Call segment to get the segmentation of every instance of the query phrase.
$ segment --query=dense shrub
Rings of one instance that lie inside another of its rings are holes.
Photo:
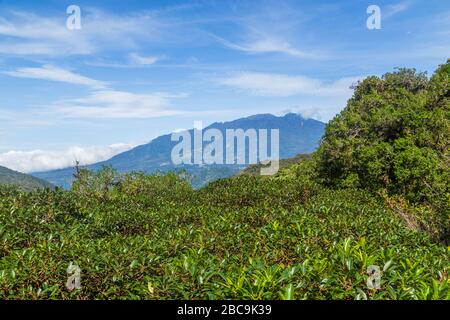
[[[112,199],[132,199],[137,202],[151,206],[160,204],[164,202],[174,202],[179,203],[191,199],[193,190],[188,181],[188,176],[183,172],[178,173],[170,172],[163,174],[157,173],[153,175],[147,175],[141,172],[135,172],[124,174],[120,174],[111,167],[107,166],[98,171],[91,171],[84,169],[79,170],[71,190],[80,197],[84,197],[90,201],[95,201],[99,200],[106,201]]]
[[[263,177],[242,175],[236,177],[217,181],[210,184],[198,193],[198,197],[201,199],[201,203],[223,207],[234,208],[249,207],[253,206],[260,207],[271,207],[276,203],[281,206],[288,208],[303,203],[318,191],[315,185],[298,179],[267,179]]]
[[[385,74],[382,78],[370,77],[357,84],[353,97],[349,100],[346,108],[328,124],[324,137],[316,156],[318,160],[318,171],[322,180],[329,186],[348,187],[361,187],[377,191],[385,189],[392,196],[403,196],[406,201],[430,206],[432,214],[440,221],[434,221],[441,226],[441,237],[449,233],[450,213],[450,174],[449,170],[450,160],[450,61],[440,66],[430,80],[422,73],[418,73],[413,69],[400,69],[395,72]]]

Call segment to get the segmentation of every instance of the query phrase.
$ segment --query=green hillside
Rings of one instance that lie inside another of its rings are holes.
[[[185,174],[147,175],[143,173],[122,174],[107,166],[99,171],[79,170],[71,190],[39,190],[29,193],[0,187],[0,299],[353,299],[450,300],[450,259],[448,153],[450,113],[450,61],[438,68],[431,79],[413,70],[402,69],[381,77],[370,77],[357,84],[346,108],[327,125],[325,135],[317,152],[282,162],[280,172],[270,177],[257,175],[257,167],[248,168],[245,173],[213,182],[198,191],[192,188]],[[73,290],[67,287],[69,265],[80,267],[81,287]]]
[[[4,167],[0,166],[0,185],[9,185],[16,186],[20,188],[25,191],[31,191],[35,189],[44,188],[54,188],[54,186],[48,182],[44,180],[28,175],[18,172],[9,169]]]

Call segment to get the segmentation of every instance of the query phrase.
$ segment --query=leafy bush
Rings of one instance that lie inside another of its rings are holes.
[[[154,205],[166,201],[179,202],[190,198],[193,191],[187,179],[187,175],[182,172],[177,174],[172,172],[161,174],[147,175],[141,172],[135,172],[124,174],[120,174],[109,165],[96,172],[85,169],[78,170],[72,187],[72,191],[79,196],[87,198],[105,201],[109,199],[122,198],[127,199],[131,198],[142,203],[147,203],[147,205]]]
[[[321,178],[328,186],[349,187],[360,187],[377,191],[386,189],[390,195],[400,195],[412,203],[425,204],[433,208],[435,217],[439,219],[436,223],[441,226],[440,236],[448,236],[450,219],[449,183],[450,179],[449,167],[450,163],[450,61],[440,66],[430,80],[422,73],[418,73],[413,69],[400,69],[395,72],[385,74],[382,78],[369,77],[356,85],[354,94],[343,111],[327,125],[325,135],[316,156],[318,163],[318,170]]]
[[[236,177],[217,181],[212,183],[199,192],[199,198],[202,199],[201,203],[223,207],[234,208],[249,207],[253,206],[260,207],[272,207],[273,203],[277,203],[281,206],[288,208],[304,202],[317,192],[316,186],[297,179],[265,179],[265,177],[240,175]]]

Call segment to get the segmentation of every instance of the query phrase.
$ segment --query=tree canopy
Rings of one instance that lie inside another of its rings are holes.
[[[391,73],[387,73],[381,77],[371,76],[356,84],[354,93],[344,110],[329,123],[317,154],[319,176],[328,185],[342,187],[354,186],[377,190],[384,189],[390,194],[403,195],[406,200],[429,205],[445,215],[447,226],[450,199],[449,194],[450,90],[450,59],[444,64],[439,66],[431,78],[413,69],[400,68]]]

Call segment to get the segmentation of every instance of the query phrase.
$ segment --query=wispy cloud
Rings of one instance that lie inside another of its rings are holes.
[[[124,91],[105,90],[91,93],[88,97],[61,101],[54,104],[50,109],[50,113],[66,118],[121,118],[125,119],[138,118],[155,118],[167,116],[171,116],[183,114],[183,111],[172,109],[170,105],[170,99],[182,97],[185,95],[174,95],[166,93],[138,94]]]
[[[46,80],[53,81],[69,83],[73,84],[89,86],[97,89],[101,89],[105,88],[109,85],[105,82],[89,78],[62,68],[57,67],[50,65],[45,65],[38,68],[20,68],[16,70],[12,71],[6,71],[0,72],[13,77],[26,78]]]
[[[227,47],[231,49],[245,52],[250,54],[267,53],[280,53],[288,55],[299,58],[306,58],[310,59],[315,58],[321,58],[321,55],[310,53],[305,52],[295,48],[288,42],[279,39],[271,38],[267,37],[245,43],[237,44],[219,37],[214,36],[220,43]]]
[[[115,155],[128,150],[136,146],[136,144],[131,144],[119,143],[106,146],[90,146],[86,147],[74,146],[61,151],[46,151],[42,150],[22,151],[10,151],[0,154],[0,165],[4,166],[17,171],[26,173],[44,171],[65,168],[75,165],[75,161],[79,161],[81,165],[86,165],[109,159]]]
[[[311,29],[306,27],[316,13],[311,12],[308,14],[297,8],[289,1],[263,1],[256,7],[252,8],[252,10],[241,13],[237,16],[233,22],[239,32],[222,35],[216,32],[211,36],[223,46],[230,49],[244,52],[248,54],[279,54],[302,59],[323,59],[328,57],[329,53],[315,49],[308,44],[306,39],[311,35]]]
[[[59,55],[68,53],[71,54],[86,54],[94,51],[94,44],[85,36],[77,36],[65,27],[64,19],[53,19],[37,15],[33,13],[13,11],[8,14],[10,15],[0,17],[0,34],[3,38],[0,42],[0,53],[16,55]]]
[[[161,57],[153,56],[142,56],[135,53],[133,53],[129,55],[129,59],[131,63],[139,65],[152,65],[156,63],[157,61],[161,60]]]
[[[410,1],[403,1],[398,3],[397,3],[386,6],[386,7],[382,12],[383,19],[384,18],[389,18],[394,16],[397,14],[407,10],[410,6],[411,8],[412,2]]]
[[[82,22],[80,30],[70,30],[66,28],[65,16],[51,17],[38,15],[30,12],[16,11],[4,12],[0,19],[0,53],[14,55],[22,55],[26,56],[35,55],[57,56],[66,55],[83,55],[96,53],[107,49],[119,51],[126,49],[135,49],[138,45],[139,41],[159,38],[161,26],[156,17],[145,14],[115,15],[91,8],[82,10]],[[120,38],[120,45],[116,42]]]
[[[361,79],[361,77],[346,77],[333,82],[326,82],[316,79],[299,75],[295,76],[289,75],[264,73],[248,72],[242,72],[233,74],[217,80],[219,84],[235,88],[253,95],[264,96],[285,97],[299,95],[322,96],[348,96],[353,91],[349,88],[353,83]]]
[[[120,61],[106,61],[102,60],[90,61],[86,61],[85,64],[90,66],[108,68],[137,68],[153,66],[158,62],[166,58],[165,56],[143,56],[136,53],[131,53],[124,60]]]

